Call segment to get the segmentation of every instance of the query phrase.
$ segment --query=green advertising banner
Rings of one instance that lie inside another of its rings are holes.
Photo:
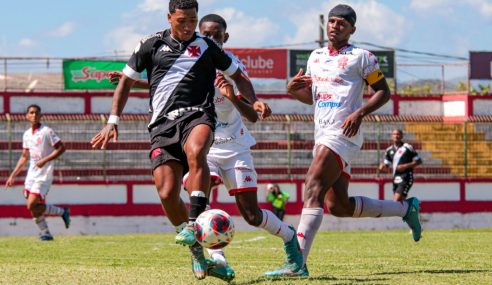
[[[307,62],[312,51],[313,50],[289,50],[289,74],[291,78],[296,75],[300,68],[303,68],[304,72],[306,71]],[[380,67],[382,71],[386,78],[394,78],[394,58],[395,56],[394,51],[372,51],[377,58]]]
[[[71,89],[113,89],[116,87],[109,82],[108,73],[112,71],[121,71],[127,63],[123,61],[107,61],[85,60],[63,60],[64,85],[66,90]]]

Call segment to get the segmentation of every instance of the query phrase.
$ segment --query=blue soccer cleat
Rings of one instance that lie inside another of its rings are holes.
[[[403,218],[403,222],[404,220],[412,230],[412,235],[415,242],[419,241],[421,237],[422,227],[421,229],[420,218],[420,203],[418,199],[414,197],[405,200],[408,204],[408,209],[406,214]]]
[[[294,277],[307,277],[309,276],[309,272],[306,265],[302,266],[300,269],[296,270],[292,270],[291,266],[287,265],[287,266],[282,267],[273,271],[267,272],[264,275],[267,277],[273,278]]]
[[[71,220],[70,217],[70,209],[68,208],[64,208],[64,211],[61,217],[65,225],[65,228],[68,229],[70,225]]]
[[[300,270],[303,264],[303,258],[298,241],[297,237],[297,233],[295,229],[291,226],[288,227],[295,233],[290,241],[284,243],[284,248],[286,255],[286,265],[290,267],[293,271],[297,271]]]
[[[53,236],[49,233],[45,234],[40,234],[39,241],[50,241],[54,240]]]
[[[222,262],[214,261],[215,260],[206,259],[207,269],[207,275],[210,276],[218,278],[227,282],[228,282],[232,281],[235,277],[235,273],[233,269],[227,264]]]
[[[177,235],[175,238],[175,242],[182,245],[187,246],[192,246],[195,244],[196,240],[195,235],[194,222],[189,222],[183,230],[179,233]]]
[[[194,275],[196,279],[200,280],[205,278],[207,274],[207,266],[206,259],[205,259],[202,246],[197,243],[194,245],[189,247],[191,252],[192,270]]]

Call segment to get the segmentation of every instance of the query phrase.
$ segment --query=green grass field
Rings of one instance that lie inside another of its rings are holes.
[[[308,263],[311,277],[300,279],[269,280],[262,277],[263,272],[281,266],[284,258],[280,240],[261,232],[236,233],[233,243],[225,249],[229,262],[237,272],[233,284],[417,284],[492,284],[492,230],[427,230],[419,243],[414,243],[407,231],[373,231],[321,232],[317,235]],[[18,237],[0,238],[0,284],[226,284],[222,281],[211,277],[201,281],[194,279],[191,270],[188,249],[174,244],[174,234],[131,234],[103,236],[57,236],[53,242],[38,242],[35,237]]]

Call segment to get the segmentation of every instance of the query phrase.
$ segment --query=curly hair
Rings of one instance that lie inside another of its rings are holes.
[[[226,22],[223,17],[220,16],[216,14],[209,14],[202,17],[199,23],[199,26],[206,22],[213,22],[217,23],[223,27],[225,31],[227,29],[227,25]]]
[[[198,13],[198,2],[195,0],[170,0],[169,3],[169,13],[171,13],[171,14],[176,12],[176,9],[185,9],[196,8],[196,9]]]

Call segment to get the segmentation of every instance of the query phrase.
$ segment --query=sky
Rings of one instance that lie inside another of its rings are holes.
[[[492,0],[486,0],[364,0],[325,1],[319,0],[199,0],[199,17],[213,12],[222,15],[228,23],[228,31],[231,35],[226,47],[279,47],[303,49],[314,49],[319,35],[319,14],[326,15],[333,6],[340,3],[350,4],[357,13],[356,33],[350,38],[356,43],[369,43],[374,45],[468,58],[469,50],[492,50]],[[129,55],[142,37],[169,27],[167,20],[168,1],[164,0],[98,0],[73,1],[59,0],[42,1],[36,0],[15,0],[2,3],[0,43],[0,56],[84,57],[96,57],[120,55]],[[397,51],[397,64],[455,62],[461,59],[442,59]],[[359,44],[367,49],[376,48]]]

